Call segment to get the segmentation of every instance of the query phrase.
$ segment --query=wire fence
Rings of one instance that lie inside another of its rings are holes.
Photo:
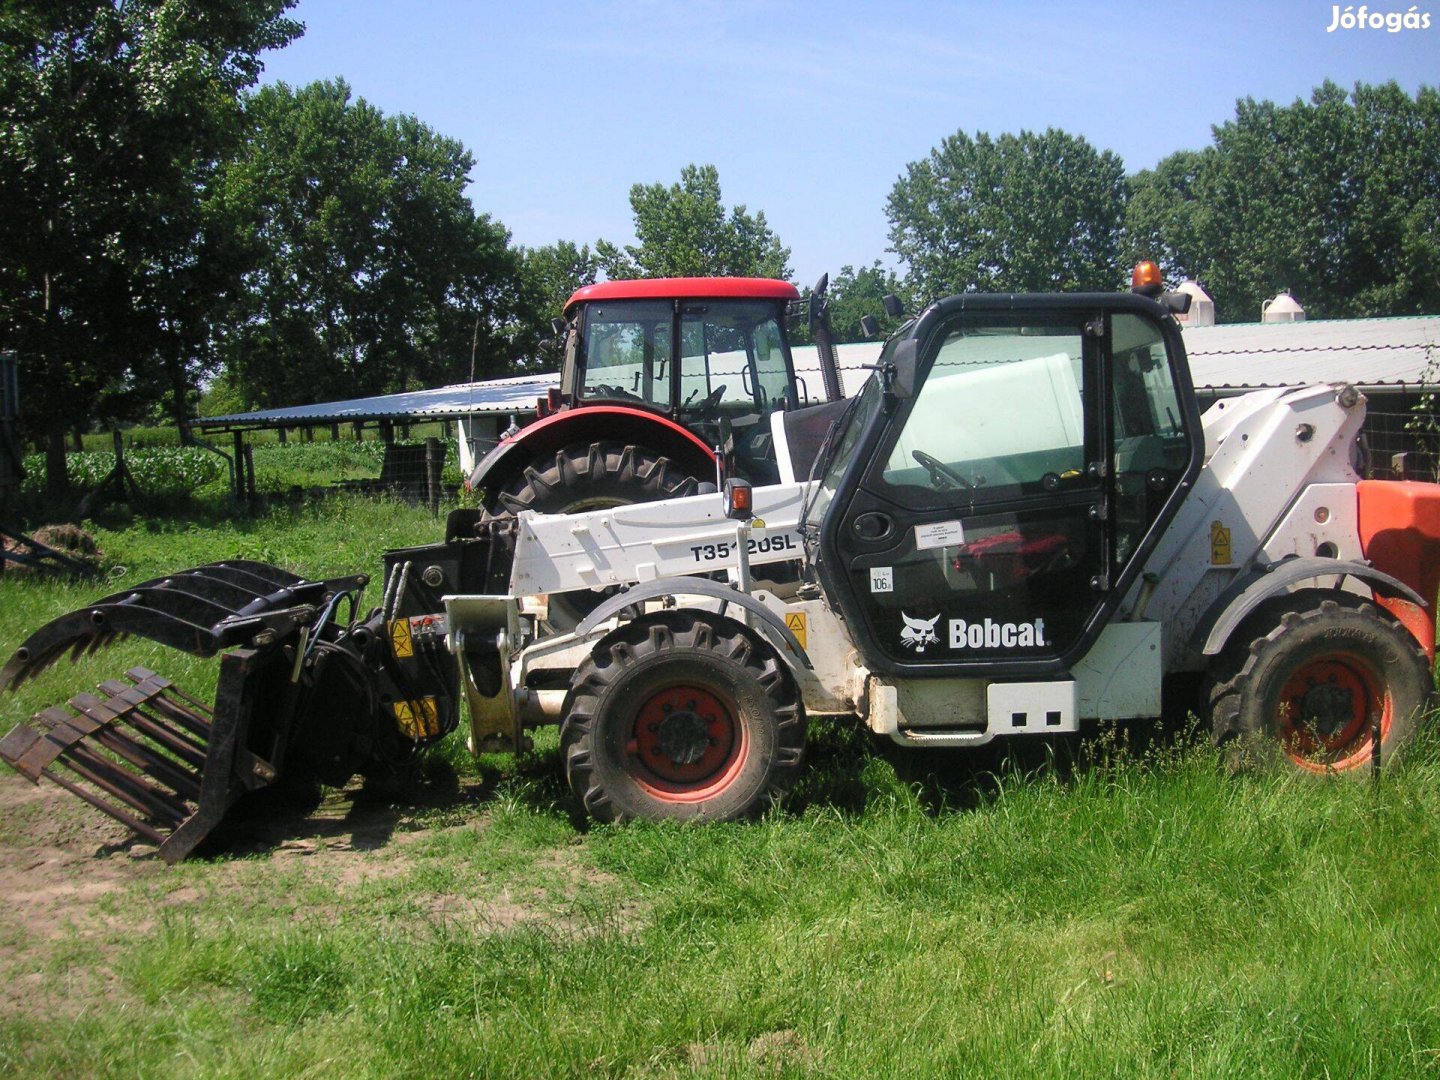
[[[1371,410],[1367,414],[1363,432],[1363,446],[1366,451],[1366,477],[1372,479],[1414,480],[1434,482],[1440,479],[1440,417],[1433,412],[1417,409],[1402,412]]]

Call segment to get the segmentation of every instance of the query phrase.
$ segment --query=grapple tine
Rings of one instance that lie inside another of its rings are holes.
[[[188,856],[242,794],[275,782],[284,767],[304,776],[341,784],[373,758],[379,740],[394,737],[391,714],[380,712],[376,680],[393,699],[402,691],[386,673],[382,652],[390,643],[380,614],[354,620],[366,575],[312,581],[261,563],[235,559],[192,569],[129,588],[54,619],[28,637],[0,671],[0,686],[17,687],[67,654],[74,660],[130,635],[142,637],[200,657],[221,657],[215,702],[212,707],[146,667],[131,667],[122,678],[102,681],[94,692],[71,694],[65,704],[44,709],[0,739],[0,758],[34,782],[51,781],[157,845],[160,857],[172,863]],[[338,600],[349,597],[351,622],[338,622]],[[324,647],[306,652],[301,641],[323,643]]]
[[[202,658],[222,654],[217,706],[211,707],[147,668],[132,668],[122,680],[106,680],[94,694],[73,694],[66,705],[47,708],[0,740],[0,758],[34,781],[51,780],[157,845],[167,862],[186,857],[244,791],[273,782],[279,772],[269,759],[287,746],[293,703],[285,649],[336,593],[358,594],[369,580],[363,575],[315,581],[251,560],[228,560],[186,570],[129,587],[55,619],[31,634],[0,670],[0,687],[16,688],[68,654],[72,662],[134,634]],[[256,722],[258,753],[248,744],[252,720]]]
[[[199,843],[241,793],[275,779],[278,770],[243,747],[256,701],[247,681],[258,670],[274,671],[283,659],[283,649],[274,643],[263,649],[234,649],[222,657],[219,706],[214,710],[148,669],[132,668],[123,680],[106,680],[92,693],[74,694],[64,706],[49,706],[0,740],[0,758],[33,781],[50,780],[159,847],[162,858],[173,862],[185,857]]]
[[[361,590],[369,580],[364,574],[325,580],[306,579],[272,566],[242,559],[204,565],[146,582],[102,598],[85,607],[56,618],[29,636],[0,670],[0,687],[13,689],[69,652],[72,661],[134,634],[199,657],[211,657],[232,646],[243,645],[268,630],[275,636],[283,635],[313,619],[320,605],[336,592]]]

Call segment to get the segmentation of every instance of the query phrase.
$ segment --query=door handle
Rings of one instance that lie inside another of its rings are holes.
[[[877,512],[868,512],[857,516],[852,524],[852,528],[856,536],[863,540],[872,542],[887,539],[892,533],[894,528],[892,519],[888,515]]]

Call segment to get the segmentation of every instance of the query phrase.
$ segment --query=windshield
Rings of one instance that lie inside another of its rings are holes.
[[[584,338],[582,397],[643,401],[659,408],[711,419],[725,414],[733,421],[791,407],[789,365],[777,304],[764,301],[724,300],[684,301],[678,311],[679,369],[675,371],[676,306],[667,300],[618,301],[592,306],[587,314]]]
[[[838,421],[828,439],[819,464],[824,471],[822,478],[812,491],[809,505],[804,516],[804,526],[818,528],[846,468],[866,427],[879,406],[881,395],[878,378],[872,376]]]
[[[643,401],[667,409],[671,399],[668,370],[673,349],[671,344],[673,309],[667,301],[620,301],[592,306],[587,313],[582,392],[583,397]]]

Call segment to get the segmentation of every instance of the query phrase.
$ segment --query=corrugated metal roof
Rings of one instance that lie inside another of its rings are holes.
[[[405,420],[428,421],[457,418],[477,414],[516,414],[521,417],[535,412],[536,399],[558,384],[559,376],[553,372],[356,399],[202,418],[193,422],[199,428],[268,427],[314,425],[356,421]],[[880,342],[840,345],[837,349],[846,394],[856,393],[871,373],[863,365],[873,363],[879,354]],[[796,347],[793,352],[797,372],[811,401],[820,401],[823,393],[815,347]]]
[[[1364,387],[1415,386],[1426,377],[1425,368],[1432,354],[1440,364],[1440,316],[1307,321],[1275,324],[1246,323],[1184,328],[1183,335],[1196,387],[1214,389],[1248,389],[1344,381]],[[1435,382],[1435,372],[1430,371],[1428,381]]]
[[[1278,324],[1232,324],[1182,329],[1196,388],[1222,391],[1346,381],[1364,388],[1416,386],[1427,378],[1426,366],[1432,354],[1440,364],[1440,316],[1310,321]],[[388,395],[199,419],[197,427],[275,427],[357,421],[453,419],[474,414],[532,414],[536,399],[558,383],[557,373],[530,375]],[[880,350],[880,342],[837,345],[844,391],[853,396],[867,379]],[[796,370],[812,402],[822,397],[817,350],[811,346],[793,349]]]
[[[537,398],[558,383],[558,375],[549,373],[462,384],[403,393],[205,418],[194,421],[196,427],[265,427],[322,424],[341,422],[408,419],[431,420],[451,419],[475,414],[520,413],[533,412]]]

